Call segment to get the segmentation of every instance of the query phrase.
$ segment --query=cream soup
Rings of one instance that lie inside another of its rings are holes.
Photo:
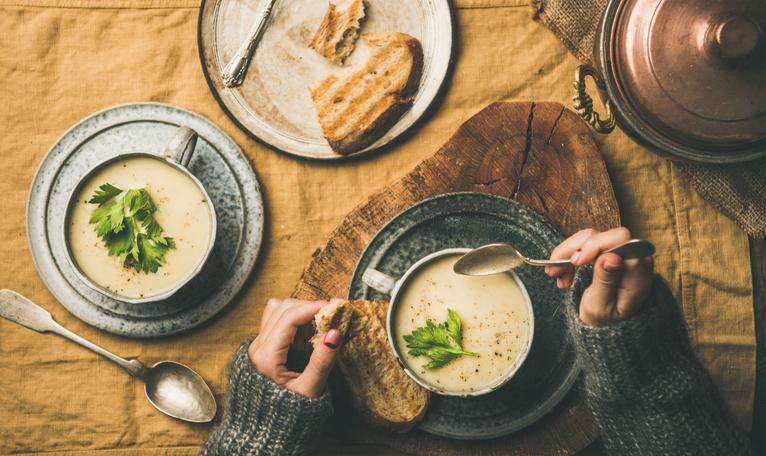
[[[461,255],[457,254],[435,259],[413,274],[399,293],[397,308],[393,321],[396,342],[405,362],[424,382],[446,391],[458,393],[478,391],[493,385],[517,365],[526,348],[529,336],[530,316],[523,292],[510,274],[502,274],[480,277],[463,276],[453,272],[453,265]],[[439,323],[447,320],[448,308],[456,310],[462,321],[463,350],[479,353],[480,357],[462,356],[441,367],[428,369],[423,367],[429,360],[423,356],[415,357],[409,354],[403,337],[430,320]]]
[[[147,157],[130,157],[108,165],[94,174],[83,186],[73,205],[70,218],[69,239],[72,255],[82,273],[95,283],[116,294],[129,298],[149,297],[173,289],[193,272],[203,260],[209,245],[212,227],[209,205],[204,194],[193,180],[182,172],[158,159]],[[123,266],[117,257],[109,255],[89,219],[96,206],[87,202],[103,183],[110,183],[124,190],[132,188],[146,188],[158,208],[155,218],[162,227],[165,236],[173,237],[177,247],[168,251],[165,258],[167,262],[155,273],[143,273]]]

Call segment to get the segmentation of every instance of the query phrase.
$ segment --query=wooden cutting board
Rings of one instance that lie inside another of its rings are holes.
[[[449,141],[432,157],[418,164],[413,171],[376,194],[349,214],[332,234],[325,246],[316,251],[294,292],[294,297],[302,299],[321,299],[345,295],[356,263],[364,248],[381,226],[401,211],[422,200],[445,192],[466,191],[483,192],[514,199],[547,217],[566,237],[583,228],[609,229],[620,225],[619,211],[605,165],[587,125],[574,113],[555,102],[492,103],[463,124]],[[484,442],[451,440],[415,431],[402,435],[386,434],[367,428],[341,408],[333,423],[333,435],[339,439],[386,444],[404,452],[421,455],[511,455],[571,454],[584,448],[598,436],[598,430],[576,386],[557,408],[535,425],[517,434]]]

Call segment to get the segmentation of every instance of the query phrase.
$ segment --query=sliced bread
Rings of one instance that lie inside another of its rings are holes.
[[[309,46],[335,64],[342,65],[353,50],[358,39],[361,22],[365,16],[365,5],[363,0],[348,0],[340,4],[329,3],[326,13]]]
[[[346,334],[338,360],[339,367],[350,389],[352,403],[361,416],[371,425],[395,432],[406,432],[416,425],[426,414],[431,394],[408,377],[396,360],[388,343],[385,323],[388,303],[384,301],[340,301],[324,307],[315,318],[316,333],[322,333],[334,328]]]
[[[362,67],[343,77],[331,75],[310,90],[323,133],[333,150],[342,155],[360,150],[368,146],[385,134],[411,106],[420,81],[423,65],[423,54],[420,42],[412,36],[401,33],[365,33],[361,36],[371,48],[370,57]]]

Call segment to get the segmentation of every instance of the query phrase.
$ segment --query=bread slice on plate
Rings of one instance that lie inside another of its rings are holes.
[[[329,3],[326,13],[309,46],[333,63],[342,65],[347,57],[352,53],[359,35],[361,23],[365,16],[365,5],[363,0],[347,0],[339,4]]]
[[[384,301],[341,301],[325,306],[316,316],[314,322],[318,333],[324,333],[330,329],[339,329],[345,336],[338,360],[339,367],[350,389],[352,404],[365,420],[373,426],[396,432],[406,432],[415,426],[425,415],[430,399],[430,392],[420,386],[408,377],[396,360],[388,343],[385,323],[388,303]]]
[[[411,106],[420,81],[423,67],[423,55],[421,43],[412,36],[401,33],[368,33],[361,36],[371,49],[370,56],[363,66],[342,77],[330,75],[310,90],[323,133],[333,150],[340,154],[348,154],[365,148],[385,134]]]

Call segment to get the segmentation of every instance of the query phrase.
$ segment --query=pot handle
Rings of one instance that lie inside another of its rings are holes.
[[[197,133],[189,127],[180,126],[174,135],[168,143],[162,155],[179,164],[187,169],[194,153],[198,137]]]
[[[575,83],[574,81],[575,94],[573,98],[574,103],[573,106],[581,118],[587,122],[596,132],[605,134],[610,133],[614,129],[616,122],[612,109],[612,104],[606,95],[606,86],[602,78],[593,66],[587,65],[580,65],[575,72]],[[605,107],[606,120],[602,120],[600,116],[593,108],[593,101],[590,95],[586,91],[585,79],[589,76],[592,77],[600,93],[600,95]]]

